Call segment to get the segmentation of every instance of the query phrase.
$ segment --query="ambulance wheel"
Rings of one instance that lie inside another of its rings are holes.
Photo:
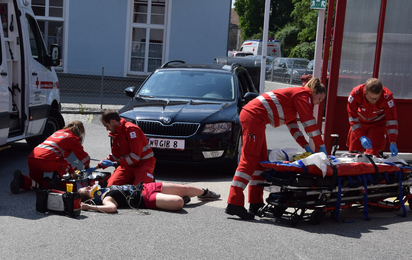
[[[313,211],[310,217],[310,223],[316,225],[320,224],[320,223],[325,215],[325,214],[324,210],[320,209],[317,209]]]
[[[56,131],[63,128],[65,124],[64,119],[58,110],[51,108],[50,111],[47,121],[42,134],[38,136],[27,138],[26,141],[30,146],[34,148],[35,147],[41,143]]]

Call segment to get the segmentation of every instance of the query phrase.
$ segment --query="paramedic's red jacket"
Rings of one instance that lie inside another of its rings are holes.
[[[68,129],[63,129],[55,132],[42,143],[35,147],[32,152],[29,156],[29,158],[33,158],[47,160],[66,160],[69,166],[66,172],[72,173],[74,170],[66,159],[73,152],[79,161],[87,168],[90,162],[90,157],[84,150],[79,137],[73,134],[73,132]]]
[[[351,92],[348,98],[347,109],[349,117],[349,121],[352,132],[355,134],[356,138],[360,138],[366,134],[364,130],[361,126],[363,124],[374,124],[383,120],[386,120],[386,134],[390,143],[396,142],[398,134],[398,127],[397,114],[392,92],[385,87],[384,86],[380,97],[376,104],[370,104],[365,97],[365,83],[354,88]]]
[[[112,154],[108,158],[109,160],[114,161],[118,161],[119,165],[124,166],[136,166],[147,163],[155,165],[156,160],[152,150],[146,136],[140,128],[136,125],[132,123],[126,121],[125,119],[121,118],[120,122],[121,124],[115,127],[116,133],[109,132],[109,134],[112,138]]]
[[[306,87],[292,87],[288,88],[279,89],[264,93],[255,99],[249,102],[243,109],[262,118],[266,123],[276,127],[286,124],[291,134],[299,145],[304,148],[309,145],[299,127],[297,123],[297,113],[299,114],[300,120],[305,129],[305,132],[313,139],[315,146],[324,146],[320,131],[317,126],[316,120],[313,115],[313,111],[314,107],[312,99],[312,93],[310,89]]]

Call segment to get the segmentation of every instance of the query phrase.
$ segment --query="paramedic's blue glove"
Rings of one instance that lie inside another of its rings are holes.
[[[360,139],[362,146],[366,149],[370,149],[372,148],[372,144],[369,138],[365,136],[362,136]]]
[[[323,152],[326,156],[328,156],[327,151],[325,146],[321,147],[323,146],[319,147],[319,152]]]
[[[314,154],[314,151],[309,147],[311,146],[306,146],[304,149],[307,151],[305,152],[311,152],[309,153]]]
[[[391,143],[390,146],[391,156],[393,157],[397,155],[398,154],[398,150],[396,145],[395,143]]]
[[[92,174],[96,169],[96,167],[90,167],[90,168],[82,170],[81,172],[84,173],[86,172],[88,176],[89,175]]]
[[[107,167],[113,166],[114,164],[112,161],[105,159],[103,160],[99,163],[100,166]]]

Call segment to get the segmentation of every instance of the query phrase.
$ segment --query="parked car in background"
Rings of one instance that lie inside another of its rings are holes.
[[[126,94],[132,98],[119,112],[120,116],[130,122],[137,124],[143,131],[148,139],[158,163],[176,164],[217,165],[223,166],[229,171],[234,171],[237,166],[242,144],[239,114],[243,106],[249,101],[258,96],[258,94],[246,69],[237,64],[230,65],[214,64],[187,64],[182,61],[170,61],[163,65],[150,75],[139,88],[130,87],[125,90]]]
[[[307,66],[304,74],[309,75],[309,74],[313,75],[314,64],[314,60],[311,60],[308,64]],[[327,76],[329,76],[330,62],[330,61],[329,59],[328,65]],[[321,62],[321,67],[323,63],[324,62]]]
[[[274,59],[274,58],[270,56],[266,56],[266,74],[270,69],[271,65]],[[250,56],[245,56],[245,58],[249,58],[253,59],[258,60],[260,61],[262,56],[260,55],[252,55]]]
[[[292,77],[292,82],[296,83],[297,82],[301,82],[300,77],[305,73],[307,65],[309,64],[309,60],[301,58],[276,58],[273,62],[267,74],[267,79],[272,80],[282,81],[286,83],[290,83]]]
[[[251,52],[235,51],[228,51],[228,57],[241,57],[255,55]]]

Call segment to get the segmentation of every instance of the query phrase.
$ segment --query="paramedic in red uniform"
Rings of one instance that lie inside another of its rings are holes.
[[[79,161],[83,164],[85,169],[89,168],[90,158],[88,154],[84,150],[82,144],[84,137],[85,131],[83,123],[79,121],[73,121],[67,125],[62,129],[55,132],[42,143],[35,147],[29,156],[28,160],[29,172],[29,176],[23,175],[18,169],[14,173],[14,178],[10,185],[11,192],[15,194],[21,189],[29,190],[41,187],[44,188],[60,188],[60,180],[63,175],[67,173],[74,174],[75,170],[66,158],[73,152]],[[53,174],[53,180],[58,177],[55,187],[50,187],[50,177],[43,178],[45,172],[58,172]],[[59,176],[54,176],[58,173]]]
[[[136,185],[141,182],[145,183],[154,182],[153,172],[155,167],[156,160],[147,138],[141,129],[136,125],[127,121],[119,116],[119,114],[114,110],[106,110],[102,115],[101,119],[102,123],[110,133],[108,134],[112,139],[112,144],[111,153],[107,159],[101,161],[95,168],[105,168],[111,166],[117,167],[109,179],[107,185],[118,185],[131,184]]]
[[[396,144],[398,133],[398,125],[396,109],[392,92],[383,86],[380,80],[376,78],[370,78],[365,83],[354,88],[351,92],[348,98],[347,108],[349,119],[350,127],[347,140],[347,145],[350,151],[355,151],[363,153],[366,149],[366,153],[379,157],[379,153],[384,151],[387,136],[390,144],[391,156],[395,156],[399,153]]]
[[[313,114],[314,105],[318,104],[326,97],[326,89],[319,79],[314,77],[307,83],[305,87],[294,87],[279,89],[264,93],[244,106],[240,114],[240,120],[242,127],[243,142],[241,158],[234,177],[231,184],[229,196],[225,212],[230,215],[236,215],[243,219],[253,219],[259,208],[263,206],[263,188],[257,187],[257,183],[262,182],[260,175],[265,169],[258,162],[268,159],[265,131],[266,125],[270,123],[274,128],[286,124],[291,134],[298,144],[308,152],[313,152],[300,129],[297,123],[297,113],[299,114],[300,120],[307,134],[314,142],[321,152],[327,153],[319,130]],[[250,207],[248,212],[244,206],[244,196],[243,191],[249,183],[249,199]]]

